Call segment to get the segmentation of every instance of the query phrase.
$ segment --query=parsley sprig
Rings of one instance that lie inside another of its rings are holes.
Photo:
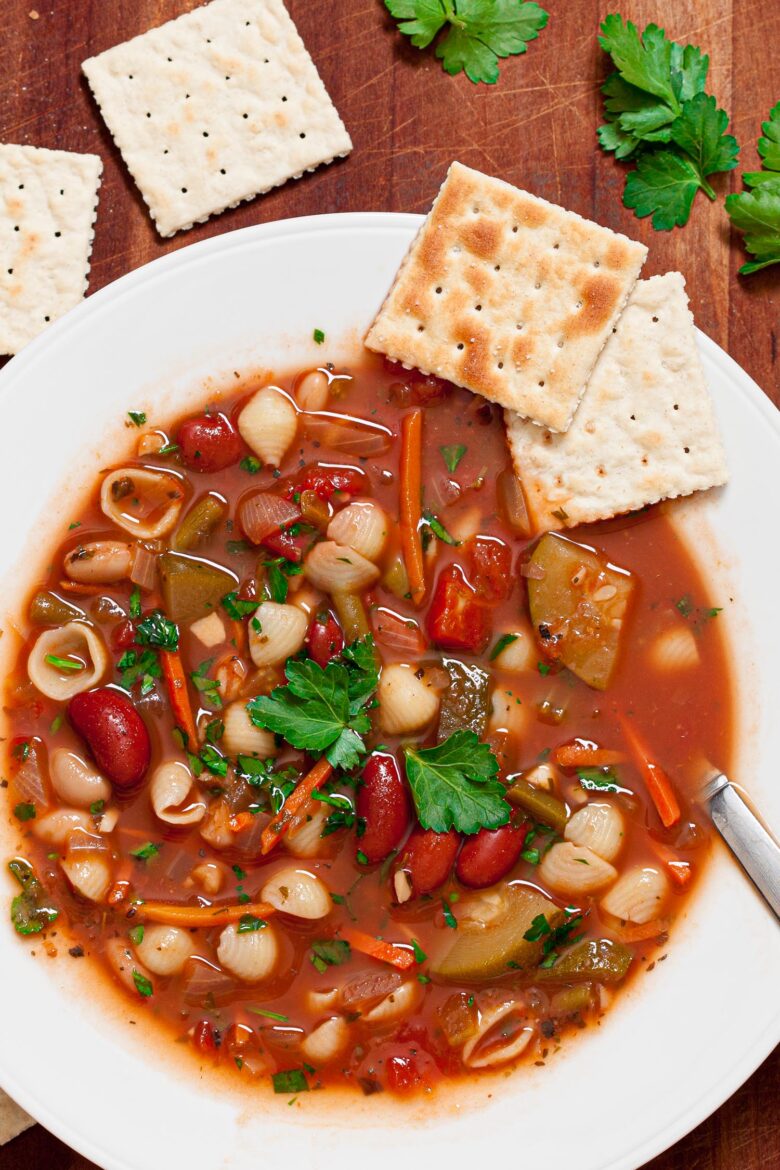
[[[725,206],[733,226],[744,234],[744,248],[756,258],[743,264],[739,271],[741,275],[748,275],[780,262],[780,101],[769,112],[769,119],[762,124],[763,135],[756,144],[763,164],[760,171],[743,173],[742,180],[750,190],[731,194],[726,199]]]
[[[434,51],[447,73],[455,75],[463,71],[472,83],[495,84],[499,79],[499,59],[525,53],[529,41],[536,39],[548,20],[548,13],[531,0],[384,0],[388,11],[399,23],[399,31],[410,38],[412,45],[420,49],[427,48],[438,37]]]
[[[484,828],[494,829],[509,822],[510,807],[504,798],[504,788],[498,779],[498,762],[487,744],[481,743],[473,731],[460,729],[433,748],[404,747],[406,772],[421,827],[439,832],[446,832],[453,828],[465,834],[473,834]]]
[[[357,766],[366,749],[363,738],[370,729],[370,721],[365,709],[379,683],[372,636],[368,635],[345,648],[339,659],[330,661],[324,669],[310,659],[288,661],[285,670],[288,685],[275,688],[270,696],[258,696],[246,704],[252,722],[281,736],[294,748],[324,754],[333,767],[348,771]]]
[[[608,14],[601,26],[600,44],[617,67],[602,86],[607,122],[597,131],[601,147],[621,160],[636,159],[636,169],[627,176],[623,202],[640,218],[651,216],[655,230],[668,230],[687,223],[697,191],[702,190],[711,200],[717,198],[706,176],[733,169],[737,164],[738,146],[735,138],[727,133],[728,115],[717,106],[716,98],[704,92],[710,59],[695,45],[683,46],[668,39],[663,29],[650,23],[641,34],[635,25],[618,14]]]

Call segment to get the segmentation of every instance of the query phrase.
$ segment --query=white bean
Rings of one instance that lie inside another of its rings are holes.
[[[118,582],[128,577],[131,571],[132,555],[129,544],[117,541],[97,541],[78,546],[67,554],[64,561],[64,569],[67,576],[77,582],[98,584]]]
[[[196,823],[203,819],[206,811],[206,802],[196,796],[184,807],[182,807],[193,789],[194,779],[188,768],[183,762],[170,760],[158,765],[152,776],[149,787],[151,804],[157,817],[168,824],[187,825]]]
[[[329,396],[329,379],[327,373],[321,369],[316,369],[308,372],[300,379],[296,387],[296,400],[301,410],[308,411],[321,411],[325,409]]]
[[[379,570],[375,565],[353,549],[330,540],[326,540],[315,545],[308,554],[304,566],[306,577],[317,588],[330,593],[350,593],[359,592],[375,582],[379,576]]]
[[[97,685],[102,679],[109,665],[108,653],[102,637],[95,629],[83,622],[73,621],[59,628],[47,630],[40,634],[29,654],[27,666],[29,679],[40,692],[54,700],[64,702],[76,695]],[[57,659],[73,664],[74,668],[58,665]]]
[[[61,808],[52,811],[43,816],[38,818],[31,822],[32,831],[34,835],[48,844],[60,848],[66,845],[70,836],[74,831],[79,829],[85,832],[91,832],[93,828],[92,819],[86,812],[78,809]]]
[[[140,959],[155,975],[170,976],[180,972],[195,950],[195,945],[191,935],[186,931],[174,926],[158,924],[151,924],[144,927],[143,939],[136,945],[136,952]]]
[[[249,650],[254,664],[259,667],[276,665],[284,662],[299,651],[304,643],[308,625],[307,617],[302,610],[294,605],[265,601],[259,606],[254,615],[255,621],[249,625]]]
[[[332,909],[332,902],[328,889],[319,877],[309,871],[287,865],[275,872],[262,888],[261,901],[268,903],[278,910],[306,920],[314,920],[326,917]]]
[[[238,429],[247,444],[265,463],[278,468],[296,433],[298,418],[296,409],[288,397],[277,388],[269,386],[257,391],[238,417]]]
[[[600,903],[601,909],[621,920],[641,925],[647,923],[662,913],[668,896],[669,888],[668,880],[660,870],[653,866],[633,866],[622,875]]]
[[[574,845],[570,840],[556,844],[545,854],[539,867],[539,876],[543,884],[556,892],[571,896],[591,894],[614,882],[617,877],[617,872],[614,867],[587,847]]]
[[[433,721],[439,710],[440,692],[425,676],[418,677],[417,668],[408,664],[393,663],[382,668],[377,694],[380,707],[379,719],[382,730],[388,734],[406,735],[421,730]]]
[[[258,930],[241,932],[236,924],[229,924],[221,932],[217,949],[217,955],[221,965],[241,980],[248,983],[259,983],[272,975],[279,959],[280,951],[278,940],[272,926],[268,925]]]
[[[624,841],[625,828],[623,815],[615,804],[604,801],[591,801],[570,818],[564,832],[564,838],[578,846],[586,846],[607,862],[613,861],[621,851]]]

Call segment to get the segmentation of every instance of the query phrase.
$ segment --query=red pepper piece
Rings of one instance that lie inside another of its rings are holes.
[[[431,605],[426,620],[428,632],[432,641],[442,648],[478,654],[484,651],[491,637],[492,627],[490,613],[466,579],[460,566],[453,564],[446,568],[439,576]]]
[[[304,471],[297,481],[294,491],[313,490],[322,500],[329,501],[336,492],[342,492],[351,495],[365,494],[368,489],[366,473],[358,468],[345,466],[328,468],[312,467]]]
[[[469,579],[479,598],[490,603],[503,601],[508,597],[512,587],[512,555],[509,547],[500,539],[487,536],[477,536],[468,542],[467,550],[469,561]]]
[[[323,670],[331,660],[339,655],[344,647],[344,637],[340,625],[329,611],[326,615],[315,614],[310,624],[306,639],[310,656]]]

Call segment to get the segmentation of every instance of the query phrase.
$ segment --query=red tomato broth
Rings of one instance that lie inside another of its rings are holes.
[[[637,584],[616,673],[607,692],[594,691],[538,654],[543,670],[511,675],[491,665],[494,682],[512,692],[523,712],[522,734],[493,738],[504,778],[532,767],[558,745],[579,739],[628,753],[618,716],[628,712],[675,786],[683,808],[681,824],[664,830],[632,762],[620,764],[621,782],[633,795],[617,797],[629,828],[619,867],[674,858],[691,863],[692,881],[671,890],[668,926],[706,863],[710,837],[687,790],[697,752],[728,767],[733,735],[729,667],[717,620],[704,617],[708,600],[700,575],[661,507],[638,518],[567,533],[632,573]],[[500,411],[465,392],[367,358],[351,371],[355,380],[336,382],[328,410],[383,424],[395,437],[386,453],[356,459],[312,441],[296,441],[283,460],[280,477],[264,468],[253,476],[236,464],[215,473],[187,472],[174,453],[123,462],[178,471],[186,477],[188,506],[213,492],[229,503],[229,520],[192,554],[234,570],[242,597],[255,595],[251,577],[257,560],[279,554],[256,549],[227,553],[227,542],[242,539],[235,519],[242,496],[297,477],[303,468],[360,468],[368,479],[364,495],[376,499],[394,520],[398,514],[399,435],[402,412],[422,404],[425,502],[447,529],[469,508],[479,509],[478,533],[509,545],[514,569],[505,600],[489,591],[490,640],[484,655],[426,647],[418,660],[430,665],[447,656],[483,665],[501,634],[527,620],[526,583],[519,570],[528,542],[513,536],[497,514],[495,476],[509,464]],[[321,922],[274,916],[283,951],[274,975],[255,987],[215,977],[210,990],[192,989],[191,966],[182,975],[156,978],[146,1008],[176,1036],[189,1035],[198,1050],[221,1062],[238,1060],[243,1075],[302,1068],[299,1040],[332,1011],[310,1008],[304,992],[353,984],[363,975],[389,987],[392,968],[353,950],[348,962],[318,971],[312,963],[311,942],[336,936],[344,926],[436,955],[454,934],[446,919],[470,893],[453,875],[431,897],[395,904],[385,864],[361,865],[356,859],[360,838],[344,830],[325,838],[321,857],[298,861],[298,867],[320,875],[331,892],[345,899]],[[429,963],[422,961],[410,970],[419,1002],[395,1025],[375,1028],[349,1011],[350,1043],[341,1059],[307,1074],[310,1084],[353,1084],[367,1094],[382,1089],[403,1093],[429,1088],[442,1078],[471,1075],[443,1032],[440,1009],[461,992],[483,1008],[516,986],[530,987],[511,975],[492,984],[426,982]],[[177,829],[156,819],[145,791],[116,799],[121,818],[113,835],[113,883],[129,882],[131,897],[195,903],[199,887],[181,885],[198,863],[214,860],[226,865],[229,878],[214,902],[259,901],[262,884],[287,856],[281,845],[265,859],[240,847],[253,827],[236,835],[228,851],[206,844],[197,825]],[[139,921],[127,897],[115,906],[93,905],[71,891],[51,853],[26,824],[26,852],[78,944],[99,964],[106,939],[122,937]],[[26,656],[39,630],[31,627],[16,670],[6,682],[6,701],[12,736],[85,751],[66,719],[54,733],[50,728],[65,706],[36,692],[26,677]],[[438,576],[452,564],[460,566],[467,581],[474,568],[465,549],[437,541],[435,565],[426,562],[426,597],[420,609],[377,584],[368,591],[370,602],[424,628]],[[660,674],[645,653],[656,634],[683,620],[695,625],[700,664],[687,672]],[[53,552],[50,574],[34,587],[59,592],[64,554],[80,544],[118,536],[98,507],[99,483],[79,516],[80,526]],[[100,622],[115,664],[123,652],[110,637],[126,619],[132,585],[126,581],[102,588],[99,597],[66,595]],[[160,679],[150,697],[132,696],[151,734],[153,763],[183,755],[172,733],[164,685]],[[527,1007],[540,1032],[525,1058],[543,1059],[567,1033],[599,1016],[599,1008],[551,1024],[546,1013],[550,992],[532,991]],[[230,643],[208,651],[182,630],[180,649],[188,675],[209,657],[229,658],[238,652]],[[597,896],[578,901],[590,910],[582,928],[587,938],[609,935],[614,924],[600,920]],[[197,950],[214,962],[220,928],[196,931]],[[538,719],[538,707],[551,696],[566,709],[559,725]],[[634,972],[655,953],[655,937],[632,944]],[[439,448],[460,443],[467,448],[454,472],[447,471]],[[565,769],[558,795],[570,802],[579,789],[574,769]],[[535,867],[520,859],[508,876],[538,886]],[[218,407],[234,424],[248,397],[245,391]],[[148,841],[162,846],[151,862],[135,861],[129,853]],[[396,751],[400,741],[374,730],[366,743]],[[302,753],[286,748],[278,760],[308,771]],[[383,662],[409,661],[409,654],[391,649],[379,638]],[[217,718],[189,687],[196,719]],[[144,614],[162,604],[158,588],[143,595]],[[397,529],[392,528],[384,562],[400,547]],[[677,604],[690,597],[695,608],[685,620]],[[217,786],[220,778],[204,773],[201,787]],[[293,393],[295,376],[275,383]],[[282,671],[272,668],[268,678],[282,683]],[[434,743],[435,723],[423,742]]]

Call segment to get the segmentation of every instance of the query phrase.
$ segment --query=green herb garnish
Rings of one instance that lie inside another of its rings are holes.
[[[256,475],[262,468],[262,462],[256,457],[251,455],[243,457],[239,463],[239,467],[250,475]]]
[[[303,573],[303,566],[290,561],[283,557],[261,562],[267,572],[267,579],[266,588],[271,600],[282,605],[286,602],[288,594],[288,577]]]
[[[144,998],[152,997],[153,992],[153,986],[150,980],[137,970],[133,968],[132,975],[135,986],[139,994]]]
[[[759,138],[757,145],[763,168],[757,172],[743,173],[742,180],[751,190],[727,195],[725,206],[733,227],[744,233],[744,248],[755,257],[739,269],[740,274],[747,275],[780,262],[780,102],[770,110],[768,121],[762,124],[763,136]]]
[[[58,910],[47,903],[46,892],[28,862],[20,858],[15,858],[8,863],[8,869],[22,888],[22,892],[13,898],[11,905],[11,919],[17,933],[25,936],[39,933],[54,922],[58,916]]]
[[[140,861],[148,862],[156,856],[160,851],[161,846],[147,841],[145,844],[130,852],[131,856]]]
[[[245,617],[254,613],[261,603],[255,600],[246,600],[239,597],[237,592],[233,591],[222,597],[221,603],[230,618],[237,621],[241,621]]]
[[[444,543],[453,547],[459,547],[461,543],[449,534],[441,522],[436,515],[428,511],[423,511],[423,518],[433,534]]]
[[[293,1069],[275,1073],[271,1076],[275,1094],[295,1093],[308,1091],[309,1087],[307,1079],[303,1069]]]
[[[237,933],[251,933],[259,931],[263,929],[267,926],[267,922],[260,918],[250,914],[244,914],[239,919]]]
[[[501,653],[504,649],[518,639],[518,634],[508,633],[501,636],[498,640],[490,653],[489,660],[494,661]]]
[[[340,966],[351,958],[351,946],[346,940],[338,939],[328,939],[312,942],[311,947],[311,954],[310,958],[313,966],[322,974],[330,966]]]
[[[498,779],[498,762],[487,744],[481,743],[473,731],[460,729],[436,746],[429,748],[404,747],[406,772],[421,827],[439,832],[446,832],[453,828],[462,833],[473,834],[483,827],[493,829],[508,823],[511,809],[503,796],[505,789]]]
[[[139,428],[146,424],[147,417],[145,412],[137,411],[128,411],[128,416],[133,424]]]
[[[466,453],[468,448],[464,445],[453,445],[441,446],[439,449],[447,469],[451,473],[455,473],[460,462]]]
[[[317,345],[321,345],[325,340],[326,334],[320,329],[316,327],[313,331],[313,339]]]
[[[174,651],[178,649],[179,639],[179,632],[176,624],[168,619],[160,609],[153,611],[136,625],[136,641],[141,645]]]
[[[45,661],[57,669],[74,672],[80,671],[85,669],[85,663],[71,658],[66,658],[51,654],[45,655]]]
[[[214,660],[213,658],[200,663],[196,670],[190,673],[190,678],[197,691],[202,695],[206,704],[213,709],[218,710],[223,707],[220,691],[220,681],[208,678],[208,672],[212,667]]]

